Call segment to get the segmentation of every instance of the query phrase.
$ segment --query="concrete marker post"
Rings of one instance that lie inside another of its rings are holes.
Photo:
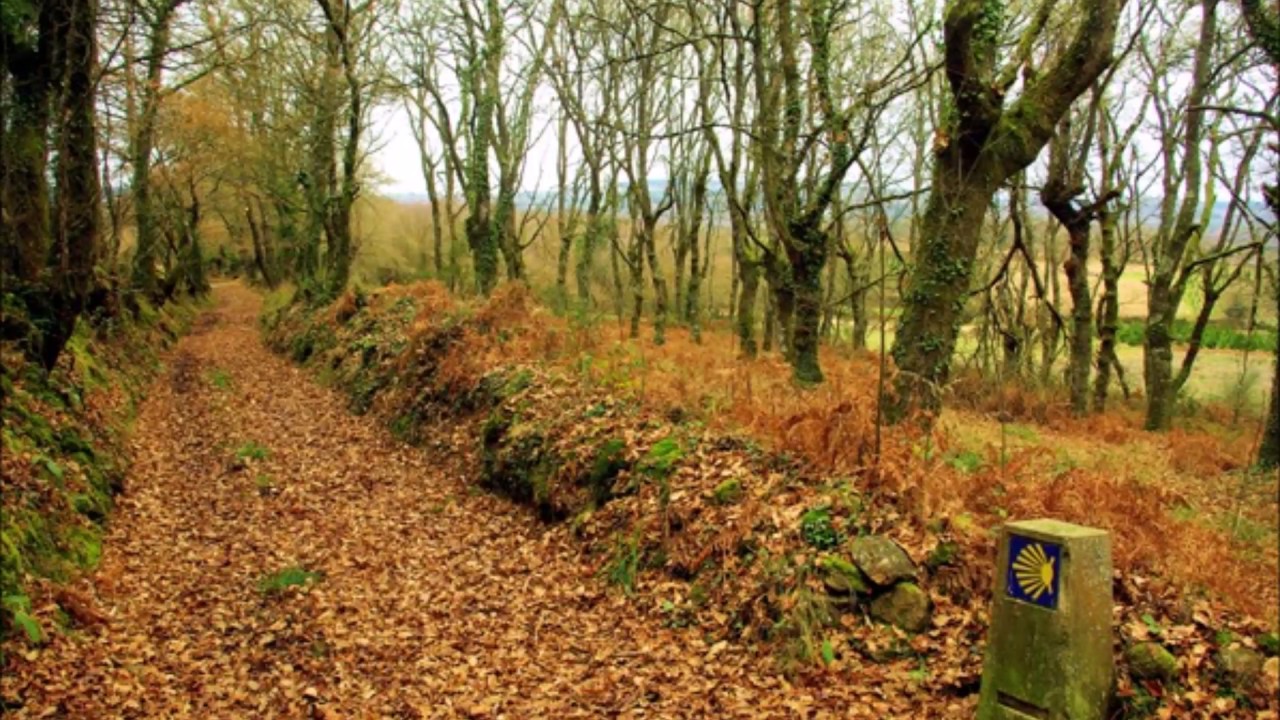
[[[1110,536],[1106,531],[1048,519],[1012,522],[1001,527],[991,614],[977,718],[981,720],[1104,720],[1113,684],[1112,625],[1112,570]]]

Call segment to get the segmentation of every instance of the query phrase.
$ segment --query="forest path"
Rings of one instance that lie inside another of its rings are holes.
[[[14,661],[0,687],[14,717],[432,717],[723,717],[816,716],[877,713],[878,702],[850,708],[834,698],[851,690],[835,681],[790,686],[774,673],[770,657],[721,643],[710,645],[694,630],[670,630],[594,577],[564,532],[550,532],[531,513],[494,496],[475,492],[438,457],[396,441],[372,418],[349,415],[343,399],[264,346],[256,323],[262,299],[240,284],[218,286],[214,305],[177,345],[141,409],[132,440],[133,465],[112,519],[100,568],[78,585],[104,617]],[[323,574],[305,589],[266,593],[261,579],[293,566]],[[254,445],[265,448],[266,459],[237,462],[236,456]]]

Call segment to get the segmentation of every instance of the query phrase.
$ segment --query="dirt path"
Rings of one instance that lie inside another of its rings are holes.
[[[729,717],[792,716],[825,704],[836,716],[876,714],[875,704],[849,705],[850,688],[839,681],[792,687],[773,673],[769,658],[722,644],[709,646],[696,632],[669,630],[593,577],[563,533],[548,532],[532,515],[499,498],[468,491],[465,479],[449,476],[446,462],[393,440],[372,418],[350,416],[339,397],[263,346],[256,324],[260,298],[237,284],[218,288],[215,306],[178,345],[143,407],[133,437],[134,465],[112,521],[100,569],[82,584],[106,618],[25,657],[0,684],[5,700],[22,704],[12,716],[113,717]],[[258,585],[264,577],[295,565],[324,575],[306,590],[267,594]],[[267,458],[239,467],[234,456],[252,442],[266,448]]]

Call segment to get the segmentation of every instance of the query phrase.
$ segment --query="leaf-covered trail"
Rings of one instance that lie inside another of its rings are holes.
[[[564,717],[883,716],[888,705],[873,687],[854,691],[846,677],[792,686],[775,673],[769,656],[707,641],[693,630],[670,630],[594,577],[565,532],[551,532],[525,509],[484,493],[469,492],[447,458],[397,442],[371,418],[349,415],[339,397],[263,346],[256,325],[260,297],[236,283],[216,290],[216,305],[175,348],[166,373],[152,387],[133,434],[133,467],[113,517],[100,568],[77,591],[101,616],[41,649],[16,658],[0,689],[16,716],[125,717]],[[259,580],[293,565],[324,574],[305,591],[264,594]],[[238,463],[235,455],[251,442],[266,448],[266,460]]]
[[[594,577],[564,532],[551,532],[528,512],[489,494],[470,492],[445,458],[397,442],[371,418],[349,415],[341,399],[262,345],[256,323],[261,299],[241,285],[223,285],[216,290],[216,305],[178,345],[142,408],[133,437],[134,464],[112,520],[100,567],[78,590],[102,617],[15,661],[0,690],[17,717],[55,713],[71,717],[670,717],[779,716],[876,713],[875,703],[849,705],[850,688],[837,680],[790,686],[773,672],[769,657],[704,640],[694,631],[669,630]],[[260,579],[294,565],[324,574],[306,591],[263,594]],[[253,442],[268,450],[266,460],[236,463],[236,452]]]

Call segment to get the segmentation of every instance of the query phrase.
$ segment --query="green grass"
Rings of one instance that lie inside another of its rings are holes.
[[[620,535],[615,537],[614,549],[609,562],[604,569],[604,574],[609,582],[622,588],[625,594],[630,595],[634,589],[640,563],[639,536],[624,536]]]
[[[31,608],[30,600],[26,595],[19,593],[3,596],[2,605],[8,612],[14,627],[22,631],[30,645],[41,645],[46,637],[44,632],[38,621],[30,614]]]
[[[209,382],[217,389],[221,391],[230,391],[233,385],[231,377],[226,371],[219,368],[216,368],[209,373]]]
[[[1217,323],[1211,322],[1204,330],[1201,340],[1201,347],[1209,349],[1218,349],[1264,351],[1273,350],[1276,346],[1276,329],[1257,328],[1251,333]],[[1138,319],[1121,320],[1117,330],[1117,341],[1130,346],[1142,346],[1145,338],[1146,321]],[[1175,319],[1171,331],[1171,335],[1174,343],[1185,344],[1190,342],[1194,323],[1184,318]]]
[[[267,474],[259,474],[255,476],[255,485],[260,495],[265,496],[271,495],[277,492],[277,485],[273,477]]]
[[[266,595],[278,594],[292,587],[300,587],[312,583],[318,582],[324,577],[321,573],[308,570],[300,566],[292,566],[261,578],[258,583],[258,590]]]
[[[1250,355],[1248,373],[1251,377],[1246,380],[1245,387],[1238,387],[1244,354],[1238,351],[1206,349],[1199,353],[1184,392],[1201,401],[1223,402],[1234,405],[1243,400],[1243,408],[1252,412],[1265,410],[1267,395],[1272,378],[1272,364],[1270,353],[1257,353]],[[1126,381],[1132,389],[1141,391],[1143,379],[1142,347],[1120,345],[1116,348],[1118,357],[1125,370]],[[1175,369],[1182,362],[1182,353],[1175,348]]]
[[[261,461],[267,459],[271,452],[265,447],[253,441],[248,441],[240,446],[236,451],[235,456],[240,461],[248,460]]]
[[[948,462],[952,467],[963,472],[970,474],[975,472],[983,466],[984,462],[981,455],[971,450],[965,450],[954,455]]]

